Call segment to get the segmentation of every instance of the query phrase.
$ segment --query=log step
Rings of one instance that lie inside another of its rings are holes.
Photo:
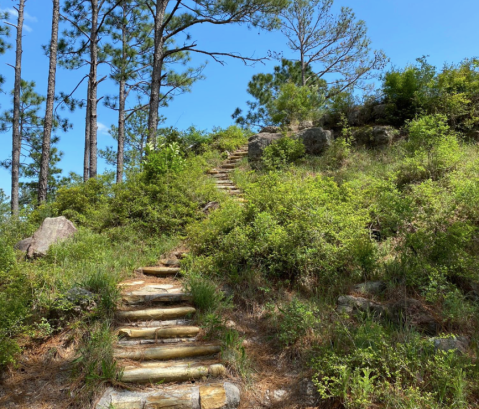
[[[158,293],[156,294],[126,294],[122,296],[122,300],[124,304],[131,305],[135,305],[152,302],[157,303],[188,302],[192,300],[192,296],[187,293]]]
[[[199,345],[164,346],[153,346],[135,347],[115,348],[113,353],[114,357],[119,359],[142,360],[163,360],[187,358],[194,357],[215,355],[221,351],[221,347],[218,345],[207,345],[201,344]]]
[[[216,186],[217,189],[224,190],[238,190],[236,186],[233,184],[229,184],[231,185],[220,185]]]
[[[121,319],[130,320],[169,320],[184,317],[191,314],[195,313],[195,307],[186,306],[185,307],[165,308],[153,308],[137,310],[129,311],[117,311],[117,317]]]
[[[144,274],[159,275],[166,275],[179,273],[181,269],[178,267],[172,267],[157,266],[153,267],[143,267],[140,269]]]
[[[208,365],[203,365],[196,363],[185,362],[174,365],[165,366],[160,363],[148,364],[141,364],[138,366],[131,366],[123,368],[123,373],[121,381],[129,383],[134,382],[138,383],[159,382],[169,382],[186,381],[210,376],[213,377],[218,377],[226,374],[226,369],[223,365],[216,363]],[[185,406],[158,406],[158,408],[182,408]]]
[[[220,167],[223,169],[233,169],[235,168],[235,164],[227,163],[225,164],[224,164]]]
[[[233,181],[226,179],[222,179],[220,180],[216,180],[215,183],[220,185],[223,184],[233,184]]]
[[[220,173],[216,174],[210,175],[217,180],[221,180],[228,177],[228,174],[226,173]]]
[[[172,326],[170,327],[162,327],[140,328],[125,327],[118,330],[118,334],[120,337],[133,338],[144,338],[148,339],[165,338],[170,338],[193,337],[197,336],[201,328],[194,326]]]

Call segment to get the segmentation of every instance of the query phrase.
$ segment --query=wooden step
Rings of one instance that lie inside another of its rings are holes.
[[[210,376],[215,377],[225,376],[226,372],[226,368],[222,365],[218,363],[207,364],[203,364],[196,362],[187,362],[167,363],[152,363],[140,364],[137,366],[128,366],[123,369],[123,374],[120,381],[129,383],[168,382],[186,381]],[[185,408],[188,406],[171,406],[171,401],[165,406],[160,406],[157,408],[165,408],[178,409]]]
[[[128,320],[169,320],[184,317],[190,314],[192,314],[196,311],[194,307],[186,306],[181,307],[165,308],[152,308],[136,310],[121,311],[121,310],[116,313],[118,318]]]
[[[217,354],[221,351],[221,347],[218,345],[214,345],[196,344],[198,345],[162,346],[145,346],[114,348],[113,356],[118,359],[143,360],[163,360],[178,359],[202,356],[208,356]]]
[[[224,164],[220,167],[223,169],[234,169],[236,165],[235,164],[227,163],[225,164]]]
[[[230,185],[220,185],[216,186],[217,189],[224,190],[238,190],[236,186],[232,184]]]
[[[118,329],[118,334],[120,337],[133,338],[144,338],[148,339],[167,338],[195,337],[199,334],[200,328],[195,326],[171,326],[169,327],[157,327],[145,328],[125,327]]]
[[[231,195],[238,195],[242,194],[242,191],[237,189],[235,190],[231,189],[233,190],[228,190],[227,193]]]
[[[183,293],[168,293],[146,294],[126,294],[122,295],[122,300],[124,304],[131,305],[136,305],[149,302],[160,303],[187,302],[192,300],[191,294],[182,292]]]
[[[218,180],[221,180],[228,177],[228,174],[226,173],[220,173],[216,174],[210,175],[214,178]]]
[[[143,267],[139,270],[141,270],[143,274],[158,275],[166,275],[179,273],[181,269],[178,267],[169,267],[159,266],[156,266],[152,267]]]
[[[216,180],[215,183],[219,185],[224,184],[234,184],[233,181],[226,179],[222,180]]]

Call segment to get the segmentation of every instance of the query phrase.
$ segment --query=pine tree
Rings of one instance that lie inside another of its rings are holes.
[[[51,135],[53,123],[53,109],[55,93],[55,86],[57,59],[58,37],[60,2],[59,0],[53,0],[52,26],[50,47],[49,64],[48,89],[47,94],[45,118],[44,119],[44,129],[42,145],[41,163],[40,170],[38,188],[38,203],[40,204],[47,200],[47,193],[49,169],[50,155]]]

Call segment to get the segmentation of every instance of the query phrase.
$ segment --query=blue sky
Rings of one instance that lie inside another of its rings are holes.
[[[429,55],[429,63],[440,66],[445,62],[457,62],[465,58],[479,55],[477,20],[479,13],[479,2],[475,0],[460,0],[453,2],[442,0],[335,0],[335,8],[350,6],[359,18],[366,22],[374,48],[384,50],[393,65],[401,67],[424,55]],[[159,113],[167,118],[165,125],[173,125],[183,130],[193,124],[201,129],[210,129],[215,126],[225,127],[232,124],[231,114],[237,106],[244,107],[247,98],[246,87],[252,75],[259,72],[270,72],[277,61],[271,61],[246,68],[242,62],[229,59],[224,67],[210,60],[204,72],[206,79],[193,85],[192,93],[180,96]],[[285,37],[279,32],[267,33],[241,26],[219,27],[209,27],[204,25],[190,31],[200,47],[211,51],[230,52],[239,52],[246,56],[265,56],[269,50],[283,51],[286,58],[294,58],[287,48]],[[23,63],[22,78],[36,81],[38,93],[46,94],[48,70],[48,61],[41,47],[49,42],[52,4],[50,0],[27,0],[25,9],[28,14],[25,20]],[[85,113],[82,109],[68,115],[75,127],[66,134],[61,134],[59,148],[65,153],[60,166],[66,174],[70,171],[82,173],[84,122]],[[116,123],[116,113],[100,105],[99,110],[99,148],[115,144],[107,131],[111,125]],[[70,92],[85,73],[84,71],[68,71],[59,67],[57,74],[57,91]],[[8,78],[3,90],[12,90],[14,70],[5,64],[14,64],[13,50],[0,57],[0,72]],[[3,132],[0,136],[0,160],[7,158],[11,153],[11,134]],[[0,189],[10,194],[10,173],[2,169],[0,173]],[[99,95],[116,94],[116,88],[112,82],[106,81],[99,86]],[[11,95],[0,93],[0,107],[2,111],[10,107]],[[10,9],[17,1],[0,0],[0,10]],[[195,55],[191,64],[195,65],[205,62],[206,56]],[[85,95],[86,87],[82,85],[75,96],[80,97]],[[99,172],[105,169],[105,165],[100,159]]]

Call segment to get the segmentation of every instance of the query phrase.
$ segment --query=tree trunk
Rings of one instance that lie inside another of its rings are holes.
[[[92,17],[91,26],[91,31],[90,35],[91,39],[90,50],[90,62],[91,66],[89,83],[90,81],[90,93],[89,97],[90,105],[90,156],[89,177],[94,179],[97,175],[97,84],[98,53],[97,44],[98,40],[97,36],[98,18],[98,0],[91,0]]]
[[[17,29],[16,46],[15,78],[14,87],[13,125],[12,130],[12,173],[11,196],[11,210],[13,215],[17,215],[19,211],[19,182],[20,162],[21,144],[20,121],[21,74],[22,52],[22,36],[24,16],[24,10],[25,0],[19,0]]]
[[[306,85],[305,74],[305,67],[304,58],[304,54],[301,50],[301,74],[302,86],[304,86]]]
[[[160,97],[160,91],[162,67],[164,58],[163,51],[164,42],[162,25],[164,20],[168,0],[157,0],[156,3],[155,28],[153,65],[150,96],[149,105],[148,130],[147,143],[155,142],[158,123],[158,113]]]
[[[119,86],[119,107],[118,130],[118,138],[117,161],[117,165],[116,182],[121,184],[123,177],[124,155],[125,127],[125,104],[126,100],[125,89],[125,74],[123,66]],[[126,59],[126,29],[124,23],[122,26],[122,58],[124,62]],[[125,5],[123,8],[123,16],[125,16]]]
[[[89,177],[90,149],[90,80],[88,80],[87,95],[86,113],[85,126],[85,140],[84,155],[83,178],[84,182],[88,181]]]
[[[50,55],[49,68],[48,87],[46,105],[46,110],[44,124],[44,129],[40,172],[38,194],[38,205],[47,200],[47,191],[49,167],[50,155],[51,135],[53,123],[53,110],[55,90],[55,86],[57,58],[58,38],[59,12],[59,0],[53,0],[53,4],[52,27],[51,36]]]
[[[119,100],[119,109],[118,132],[118,140],[117,161],[117,165],[116,182],[121,184],[123,177],[124,155],[125,127],[125,83],[124,79],[120,79]]]

